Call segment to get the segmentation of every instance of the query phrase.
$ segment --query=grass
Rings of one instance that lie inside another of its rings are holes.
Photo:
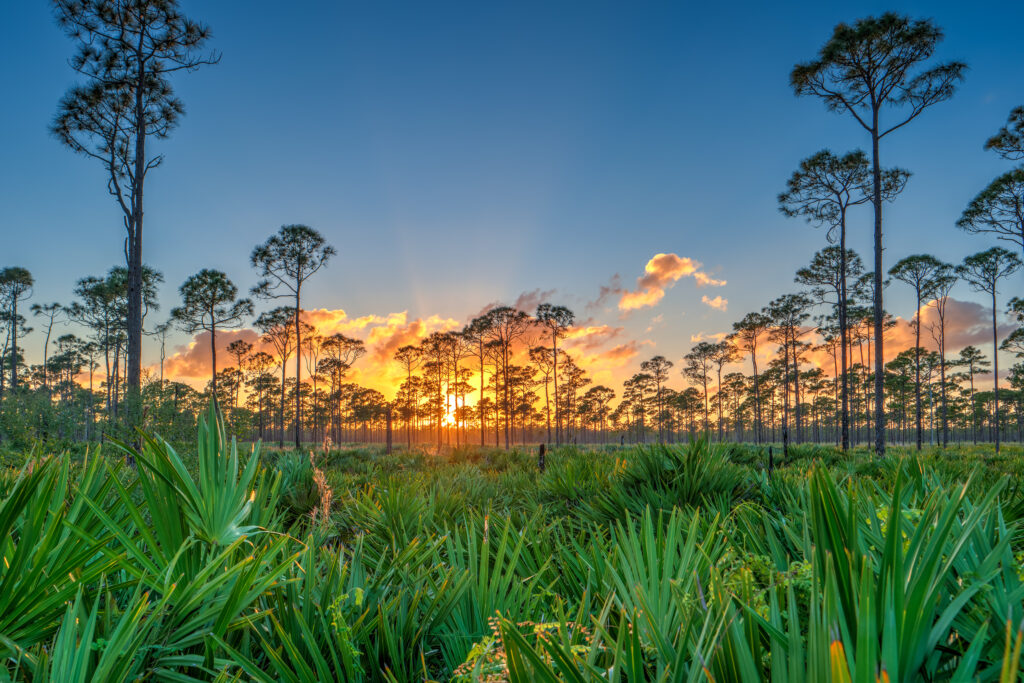
[[[30,453],[0,473],[0,680],[63,681],[864,681],[1016,681],[1023,637],[1024,493],[1014,484],[1024,472],[1024,451],[1009,446],[997,457],[984,446],[914,452],[898,449],[882,461],[861,450],[845,455],[827,447],[797,446],[769,473],[763,449],[698,441],[685,445],[552,450],[542,474],[531,451],[459,448],[440,456],[356,448],[319,454],[240,452],[211,413],[202,423],[195,449],[175,448],[156,437],[144,438],[134,469],[125,465],[123,447],[76,455]]]

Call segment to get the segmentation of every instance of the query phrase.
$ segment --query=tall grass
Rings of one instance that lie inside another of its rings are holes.
[[[0,473],[0,680],[37,681],[751,681],[1014,681],[1018,677],[1024,620],[1021,523],[1024,497],[1012,480],[1024,468],[1020,452],[999,456],[971,449],[874,460],[864,453],[845,457],[827,448],[795,449],[770,472],[763,450],[706,443],[597,450],[555,449],[541,475],[530,452],[462,449],[441,457],[356,451],[319,454],[241,452],[212,411],[201,422],[194,453],[154,437],[83,456],[28,454],[23,465]],[[123,466],[123,449],[133,453],[138,468]]]

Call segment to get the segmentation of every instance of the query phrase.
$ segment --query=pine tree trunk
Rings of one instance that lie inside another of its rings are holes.
[[[879,154],[879,139],[877,113],[877,108],[874,113],[872,132],[872,164],[874,223],[874,281],[873,304],[875,347],[874,367],[875,371],[874,385],[875,395],[875,449],[877,457],[883,457],[885,452],[884,376],[883,311],[883,277],[882,212],[881,177]]]
[[[994,392],[994,432],[995,452],[998,456],[1000,449],[1000,434],[999,429],[1000,425],[999,414],[999,391],[998,374],[999,370],[998,359],[998,340],[997,317],[997,305],[995,289],[995,284],[993,281],[992,298],[993,351],[993,370]]]
[[[300,318],[301,312],[300,301],[301,279],[296,285],[294,322],[296,338],[295,343],[296,361],[295,380],[296,378],[295,391],[296,391],[294,428],[295,434],[295,446],[297,450],[300,449],[301,429],[301,392],[300,388],[301,370],[301,339]]]
[[[916,429],[916,451],[922,451],[922,409],[921,386],[920,330],[921,330],[921,291],[919,286],[917,289],[917,314],[916,312],[917,322],[915,332],[915,407]]]

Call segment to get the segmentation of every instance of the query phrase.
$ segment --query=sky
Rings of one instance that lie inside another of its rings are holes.
[[[305,223],[321,231],[339,255],[307,285],[305,304],[329,327],[365,337],[383,369],[394,341],[460,325],[495,301],[533,307],[541,299],[571,307],[580,323],[576,348],[603,382],[620,382],[656,352],[678,362],[695,340],[729,330],[733,321],[796,288],[792,274],[826,244],[824,232],[778,213],[776,196],[800,160],[825,147],[841,152],[870,144],[852,119],[828,112],[818,100],[794,97],[787,80],[794,63],[813,58],[836,23],[890,10],[934,19],[947,33],[936,58],[965,60],[971,69],[956,95],[884,141],[882,162],[914,173],[904,194],[886,210],[886,268],[904,255],[926,251],[952,263],[997,243],[990,237],[963,235],[953,225],[970,198],[1011,165],[981,148],[1015,105],[1024,104],[1024,2],[793,2],[681,3],[659,2],[240,2],[182,0],[186,15],[209,24],[221,63],[173,79],[188,113],[170,139],[158,144],[166,162],[148,177],[144,259],[166,277],[154,325],[178,302],[177,286],[204,266],[221,269],[244,291],[258,279],[247,261],[251,249],[286,223]],[[123,225],[98,165],[63,148],[47,131],[61,94],[76,80],[67,62],[74,45],[56,26],[47,2],[0,3],[0,89],[7,94],[0,115],[5,163],[0,164],[1,264],[27,266],[37,280],[33,301],[70,302],[75,281],[122,262]],[[850,245],[866,257],[870,254],[871,209],[863,207],[852,216]],[[202,361],[188,334],[176,333],[170,346],[183,373]],[[887,309],[906,319],[914,314],[910,289],[896,282],[887,291]],[[962,285],[953,293],[966,315],[984,301]],[[30,361],[42,354],[38,331],[26,343]],[[1004,297],[1024,291],[1024,274],[1007,283]],[[154,362],[157,349],[147,340],[146,361]]]

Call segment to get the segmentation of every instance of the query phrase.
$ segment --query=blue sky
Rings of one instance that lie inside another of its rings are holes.
[[[837,22],[891,9],[936,20],[946,33],[938,58],[966,60],[971,70],[957,95],[885,142],[883,164],[904,166],[915,174],[903,196],[887,212],[887,261],[925,250],[952,262],[996,242],[960,234],[952,225],[970,198],[1009,165],[981,147],[1024,96],[1024,2],[889,3],[449,2],[207,2],[183,1],[186,13],[211,25],[222,63],[174,80],[189,112],[172,139],[160,145],[167,163],[152,173],[147,190],[146,260],[165,274],[164,312],[176,303],[175,288],[201,267],[222,268],[243,288],[254,282],[247,254],[283,223],[304,222],[321,230],[340,253],[329,269],[310,283],[309,306],[344,309],[353,316],[409,310],[410,317],[437,315],[462,319],[489,303],[540,287],[582,313],[616,272],[629,287],[654,253],[669,252],[694,259],[728,285],[709,293],[682,279],[658,305],[621,322],[614,310],[596,316],[640,336],[656,314],[666,322],[652,333],[658,352],[678,358],[694,333],[722,331],[743,314],[794,288],[791,274],[825,243],[822,232],[778,214],[775,197],[800,159],[826,146],[842,152],[869,143],[856,124],[790,92],[787,75],[795,62],[812,58]],[[0,86],[7,97],[0,114],[5,163],[0,164],[0,209],[6,262],[27,266],[37,278],[36,300],[69,301],[75,279],[104,271],[119,258],[124,229],[96,164],[62,148],[46,131],[59,97],[75,79],[66,61],[73,46],[54,24],[47,2],[5,2],[0,9]],[[868,255],[871,214],[866,208],[853,217],[852,246]],[[906,316],[907,293],[894,284],[888,308]],[[729,310],[718,312],[699,303],[703,294],[726,296]]]

